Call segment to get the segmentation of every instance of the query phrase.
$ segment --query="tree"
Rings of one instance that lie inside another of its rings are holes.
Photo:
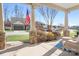
[[[6,23],[8,20],[9,10],[7,5],[4,9],[4,16]]]
[[[40,7],[39,10],[41,14],[44,18],[46,22],[48,29],[48,31],[51,31],[52,29],[53,20],[57,14],[57,10],[46,7]]]
[[[15,16],[21,18],[23,18],[23,14],[22,9],[24,8],[20,7],[16,4],[14,7]]]
[[[23,13],[23,8],[21,7],[19,7],[19,17],[23,18],[24,14]]]
[[[14,7],[15,16],[18,17],[18,6],[16,4]]]

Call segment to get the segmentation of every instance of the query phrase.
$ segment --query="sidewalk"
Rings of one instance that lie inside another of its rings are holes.
[[[23,31],[12,31],[10,32],[5,32],[6,34],[6,36],[15,35],[24,35],[29,34],[29,32]]]

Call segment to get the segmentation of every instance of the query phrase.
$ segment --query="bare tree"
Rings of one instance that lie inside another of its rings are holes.
[[[4,9],[4,15],[5,21],[9,20],[7,18],[9,14],[9,10],[7,5]]]
[[[44,18],[46,23],[47,25],[48,23],[48,19],[47,21],[48,15],[49,14],[46,14],[43,7],[41,7],[40,6],[39,11]],[[49,9],[45,10],[48,11],[48,10]]]
[[[57,14],[57,10],[46,7],[40,7],[39,10],[41,14],[44,18],[45,20],[49,31],[53,30],[52,29],[53,20]]]
[[[15,16],[18,17],[19,13],[18,9],[18,5],[15,5],[14,8]]]
[[[24,14],[23,13],[23,8],[21,7],[19,7],[19,17],[23,18]]]
[[[17,6],[19,5],[15,5],[14,8],[16,18],[17,17],[23,18],[23,12],[22,9],[24,8]]]

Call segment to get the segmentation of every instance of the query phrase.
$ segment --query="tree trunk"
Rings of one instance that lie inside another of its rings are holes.
[[[48,31],[51,32],[52,32],[52,26],[50,25],[48,25]]]

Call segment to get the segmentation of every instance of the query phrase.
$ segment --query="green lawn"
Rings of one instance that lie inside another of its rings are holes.
[[[77,30],[72,30],[74,31],[70,31],[70,37],[74,37],[75,34],[76,36]],[[61,36],[63,36],[63,32],[61,32]]]
[[[70,33],[70,37],[74,37],[76,35],[76,31],[71,31]]]
[[[29,39],[29,35],[11,35],[13,36],[9,36],[5,37],[7,38],[7,41],[20,41],[27,42]]]

